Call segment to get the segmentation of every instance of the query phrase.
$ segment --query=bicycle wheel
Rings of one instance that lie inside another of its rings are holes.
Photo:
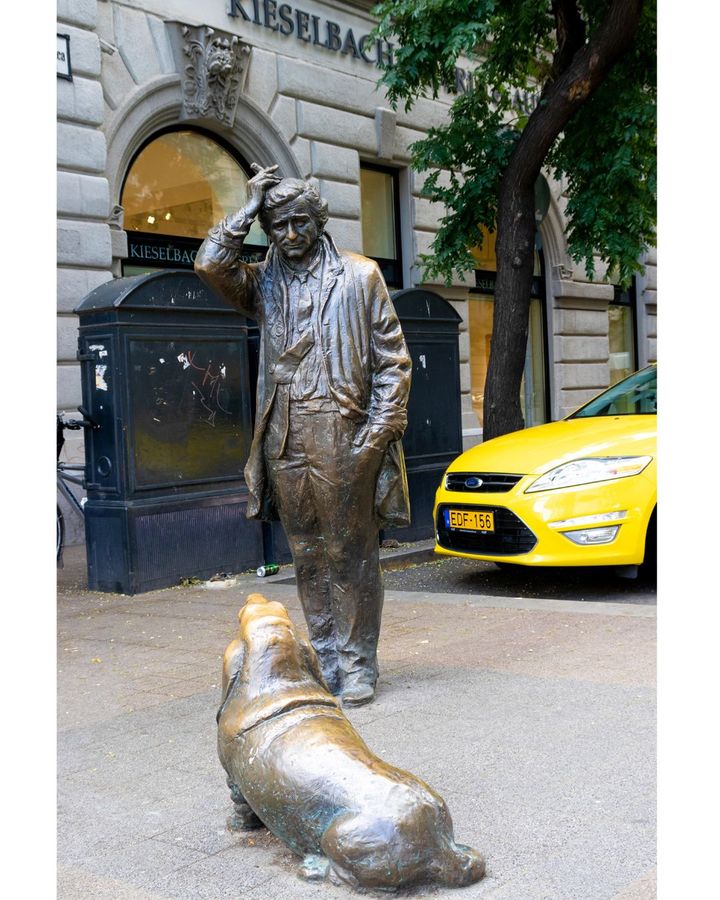
[[[56,557],[59,561],[62,552],[64,541],[64,517],[58,504],[57,506],[57,538]]]

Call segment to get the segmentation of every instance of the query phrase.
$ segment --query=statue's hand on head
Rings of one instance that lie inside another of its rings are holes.
[[[252,163],[251,166],[256,174],[248,181],[247,186],[249,197],[248,201],[245,207],[245,214],[253,219],[256,216],[262,205],[265,193],[269,188],[279,183],[283,179],[274,172],[279,168],[277,164],[264,169],[256,163]]]

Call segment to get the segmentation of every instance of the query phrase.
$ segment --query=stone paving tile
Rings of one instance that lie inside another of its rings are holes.
[[[223,774],[215,755],[215,747],[199,741],[192,749],[195,758],[202,761],[205,757],[201,754],[212,750],[211,765],[190,767],[185,756],[179,766],[169,761],[163,747],[154,748],[150,751],[124,755],[116,755],[109,750],[102,765],[74,772],[66,776],[67,783],[95,791],[105,792],[111,796],[121,788],[123,798],[128,798],[131,802],[140,798],[149,797],[161,800],[170,806],[188,802],[191,797],[204,797],[204,792],[215,787],[216,779]]]
[[[182,654],[187,646],[181,641],[190,641],[190,649],[197,653],[200,648],[207,653],[213,646],[203,640],[192,631],[200,631],[200,626],[190,629],[182,626],[167,629],[160,627],[153,629],[131,629],[123,622],[122,626],[118,626],[112,642],[108,640],[106,629],[100,626],[96,628],[85,627],[74,637],[74,641],[93,642],[102,647],[122,646],[136,648],[138,652],[157,649],[175,652]],[[61,640],[66,636],[62,633]]]
[[[76,900],[88,898],[95,900],[164,900],[164,895],[144,888],[136,888],[114,878],[102,877],[90,872],[79,866],[58,865],[57,874],[57,897],[66,900]]]
[[[245,837],[238,838],[235,845],[205,861],[194,863],[181,871],[179,877],[169,876],[152,886],[164,890],[164,896],[175,898],[196,898],[249,897],[255,900],[335,900],[346,900],[360,896],[387,897],[388,893],[371,891],[358,893],[343,885],[336,885],[328,880],[317,883],[304,881],[297,875],[300,859],[285,848],[279,841],[266,831],[256,831]],[[254,886],[242,882],[242,890],[238,891],[236,873],[244,873],[250,869],[272,874],[269,878],[258,875],[259,883]],[[435,889],[422,888],[402,893],[400,897],[434,897],[443,894]],[[451,895],[457,900],[476,895],[454,890]]]
[[[142,686],[134,685],[134,689],[142,693],[150,693],[164,698],[165,702],[192,696],[207,692],[208,687],[217,691],[219,705],[220,683],[219,677],[216,683],[208,684],[207,676],[185,679],[166,679],[163,684],[143,682]]]
[[[192,780],[188,789],[188,773],[176,773],[166,770],[141,778],[130,786],[116,779],[114,787],[101,780],[93,784],[67,780],[60,794],[58,806],[58,854],[60,863],[83,864],[86,858],[112,852],[119,854],[152,837],[161,837],[174,828],[180,828],[211,812],[226,817],[231,806],[222,772],[218,764],[215,772],[203,773],[202,781]],[[172,784],[184,786],[180,793],[169,790]]]
[[[641,878],[624,887],[612,900],[654,900],[657,896],[657,873],[654,868]]]
[[[142,674],[129,677],[127,683],[132,690],[143,691],[155,691],[166,693],[175,685],[184,685],[190,683],[196,684],[196,690],[184,693],[184,696],[214,688],[218,688],[220,674],[216,673],[215,681],[211,681],[212,676],[198,674],[198,666],[188,666],[185,673],[173,673],[169,668],[161,669],[154,673],[148,673],[143,670]]]
[[[200,862],[189,865],[151,883],[150,887],[166,900],[219,900],[230,897],[236,900],[250,896],[264,897],[268,900],[273,896],[272,886],[276,883],[277,877],[273,870],[272,857],[257,857],[258,863],[251,863],[244,859],[239,861],[229,849]],[[280,894],[288,900],[293,900],[293,894]]]
[[[101,853],[88,855],[83,862],[83,867],[94,874],[124,881],[134,888],[143,887],[167,874],[175,872],[197,861],[207,859],[207,855],[184,847],[177,847],[164,842],[148,838],[137,843]]]
[[[152,741],[150,745],[128,746],[123,749],[113,742],[106,742],[101,751],[96,753],[90,765],[66,773],[71,781],[94,784],[101,780],[125,779],[131,777],[135,780],[169,767],[186,772],[192,771],[204,774],[220,770],[216,755],[216,729],[199,730],[190,742],[165,737],[161,742]],[[198,761],[208,760],[208,764],[198,768]]]
[[[586,616],[579,623],[576,615],[523,610],[466,609],[461,617],[448,628],[447,611],[438,605],[424,604],[422,608],[423,629],[417,632],[388,629],[382,636],[379,648],[380,659],[421,657],[433,662],[456,662],[460,653],[463,664],[523,674],[561,675],[597,681],[655,685],[655,654],[656,624],[654,619],[634,618],[631,625],[626,617]]]
[[[155,835],[155,839],[176,845],[199,851],[208,855],[213,855],[230,847],[235,847],[243,840],[248,840],[229,832],[226,826],[226,821],[232,810],[232,805],[228,794],[227,801],[221,808],[211,813],[204,814],[190,821],[170,828]]]

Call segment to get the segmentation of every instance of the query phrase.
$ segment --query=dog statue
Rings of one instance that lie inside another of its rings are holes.
[[[364,744],[325,685],[314,649],[295,632],[284,605],[253,593],[239,613],[239,630],[224,654],[222,702],[217,716],[219,757],[226,772],[235,810],[227,824],[234,830],[265,826],[303,859],[299,875],[309,879],[331,878],[358,888],[393,890],[419,884],[440,884],[460,888],[484,877],[484,858],[474,849],[455,843],[451,818],[444,800],[420,779],[379,759]]]

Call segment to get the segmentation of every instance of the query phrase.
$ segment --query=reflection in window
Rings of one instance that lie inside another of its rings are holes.
[[[397,259],[394,186],[394,180],[391,172],[361,167],[360,173],[361,185],[363,251],[367,256],[393,259]]]
[[[546,397],[543,306],[540,299],[533,298],[530,303],[528,340],[525,367],[521,385],[521,407],[526,427],[544,423],[546,419]],[[483,421],[485,384],[490,353],[493,312],[493,297],[470,294],[468,306],[469,319],[471,392],[472,405],[481,425]]]
[[[490,352],[493,312],[493,297],[474,295],[470,294],[468,305],[468,323],[471,348],[470,355],[471,385],[471,395],[473,408],[478,418],[478,422],[482,425],[484,412],[484,392]]]
[[[603,416],[657,414],[657,372],[655,367],[651,366],[633,374],[625,380],[611,387],[572,415],[571,418],[578,418]]]
[[[361,210],[362,219],[363,253],[377,262],[388,285],[394,287],[402,287],[402,268],[399,241],[399,215],[398,174],[396,170],[363,164],[360,168]]]
[[[540,299],[534,298],[530,301],[528,342],[525,369],[521,386],[521,405],[526,428],[546,422],[546,400],[544,334],[543,311],[543,305]]]
[[[634,283],[628,291],[622,291],[616,287],[613,301],[608,306],[609,376],[611,385],[615,384],[635,371],[637,367],[635,327],[635,287]]]
[[[475,261],[475,269],[483,271],[491,271],[495,272],[497,270],[496,257],[496,249],[497,231],[490,232],[484,225],[478,226],[482,236],[482,243],[481,247],[476,246],[471,248],[470,251]]]
[[[545,344],[544,306],[540,297],[536,296],[530,300],[528,340],[524,372],[521,384],[521,408],[526,427],[547,422],[547,398]],[[478,291],[470,294],[468,301],[468,321],[470,348],[471,401],[479,422],[482,426],[484,410],[484,394],[491,342],[494,300],[492,294]],[[484,240],[482,251],[472,251],[485,281],[494,284],[495,260],[495,236],[482,228]],[[541,285],[542,269],[540,254],[536,252],[534,274]]]
[[[146,145],[134,160],[123,187],[121,203],[125,211],[125,230],[151,234],[204,239],[209,229],[227,215],[244,206],[247,198],[247,175],[235,158],[217,142],[199,132],[184,130],[163,134]],[[267,246],[267,239],[256,221],[247,238],[247,244]]]

